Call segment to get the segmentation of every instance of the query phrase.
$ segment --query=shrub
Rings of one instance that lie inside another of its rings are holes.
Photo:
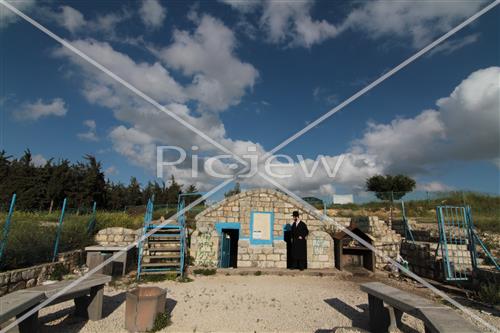
[[[50,280],[59,280],[59,281],[63,279],[64,275],[68,274],[69,272],[68,268],[62,264],[58,264],[56,265],[55,265],[53,270],[50,275]]]
[[[263,274],[262,273],[259,269],[258,271],[255,271],[254,274],[255,276],[259,276]]]
[[[487,282],[489,283],[482,284],[479,290],[478,295],[479,298],[482,302],[487,303],[492,305],[496,305],[500,304],[500,285],[496,283],[492,282]]]
[[[198,269],[194,269],[193,273],[199,275],[203,275],[207,276],[211,275],[215,275],[217,270],[215,269],[202,268]]]
[[[149,332],[155,332],[159,331],[163,329],[171,324],[171,318],[169,313],[165,312],[161,313],[159,313],[156,317],[152,328]]]

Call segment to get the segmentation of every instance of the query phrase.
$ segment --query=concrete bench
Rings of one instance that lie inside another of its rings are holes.
[[[111,277],[106,275],[98,274],[94,274],[71,288],[44,306],[48,306],[74,299],[75,305],[75,315],[93,320],[93,321],[102,319],[103,291],[104,285],[111,281]],[[44,301],[56,294],[73,282],[75,280],[67,280],[48,285],[44,285],[24,290],[17,291],[6,295],[0,298],[0,324],[14,317],[18,318],[30,310],[36,307]],[[38,310],[25,320],[20,323],[18,327],[20,333],[28,333],[37,332],[38,328]]]
[[[370,325],[371,330],[375,333],[380,333],[389,331],[401,324],[401,317],[404,312],[423,321],[426,333],[480,333],[480,331],[462,318],[452,309],[444,305],[438,304],[422,297],[406,292],[379,282],[369,282],[361,285],[361,290],[368,294],[369,305]],[[384,303],[389,307],[386,310]]]

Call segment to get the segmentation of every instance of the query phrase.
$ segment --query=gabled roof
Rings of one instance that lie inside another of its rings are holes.
[[[322,214],[316,210],[312,210],[304,205],[300,202],[294,198],[282,192],[272,189],[260,188],[255,189],[251,189],[229,197],[224,199],[209,207],[203,211],[196,215],[195,219],[198,220],[198,219],[219,208],[232,202],[244,199],[250,196],[257,194],[265,193],[271,195],[275,197],[279,200],[287,202],[291,204],[296,207],[302,214],[305,213],[309,214],[313,216],[319,220],[322,218]]]

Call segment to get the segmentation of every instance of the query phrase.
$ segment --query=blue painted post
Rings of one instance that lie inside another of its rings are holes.
[[[66,207],[67,199],[65,198],[63,202],[62,210],[59,218],[59,222],[54,247],[52,262],[55,262],[57,258],[59,244],[61,233],[63,220],[64,220],[65,209]]]
[[[6,245],[10,228],[10,223],[14,210],[16,198],[16,193],[14,193],[11,200],[9,211],[4,226],[3,233],[0,245],[0,264],[2,259],[4,250]]]
[[[90,236],[92,234],[95,226],[96,216],[96,201],[94,201],[93,205],[92,214],[87,227],[87,232]]]

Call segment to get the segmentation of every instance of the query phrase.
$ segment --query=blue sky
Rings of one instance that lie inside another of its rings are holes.
[[[249,145],[258,145],[258,153],[269,150],[450,29],[487,5],[489,1],[426,2],[412,1],[334,2],[326,1],[282,2],[258,1],[253,2],[209,1],[149,1],[64,2],[9,1],[15,6],[218,141],[235,151],[241,152]],[[333,163],[341,153],[349,153],[335,180],[320,172],[310,179],[297,173],[282,182],[292,190],[305,194],[328,195],[334,192],[360,192],[365,178],[376,173],[406,173],[416,178],[421,190],[469,189],[494,193],[499,193],[499,42],[500,9],[496,7],[444,43],[280,151],[293,157],[298,153],[312,161],[321,153]],[[29,147],[39,162],[52,157],[79,160],[86,153],[96,154],[111,180],[125,182],[135,175],[142,183],[155,178],[156,145],[200,146],[205,157],[222,153],[167,116],[152,108],[84,63],[52,39],[2,7],[0,28],[1,58],[1,123],[0,148],[16,156]],[[205,190],[217,182],[206,175],[191,178],[188,165],[168,169],[186,185],[192,183]],[[264,186],[263,180],[251,179],[244,186]]]

